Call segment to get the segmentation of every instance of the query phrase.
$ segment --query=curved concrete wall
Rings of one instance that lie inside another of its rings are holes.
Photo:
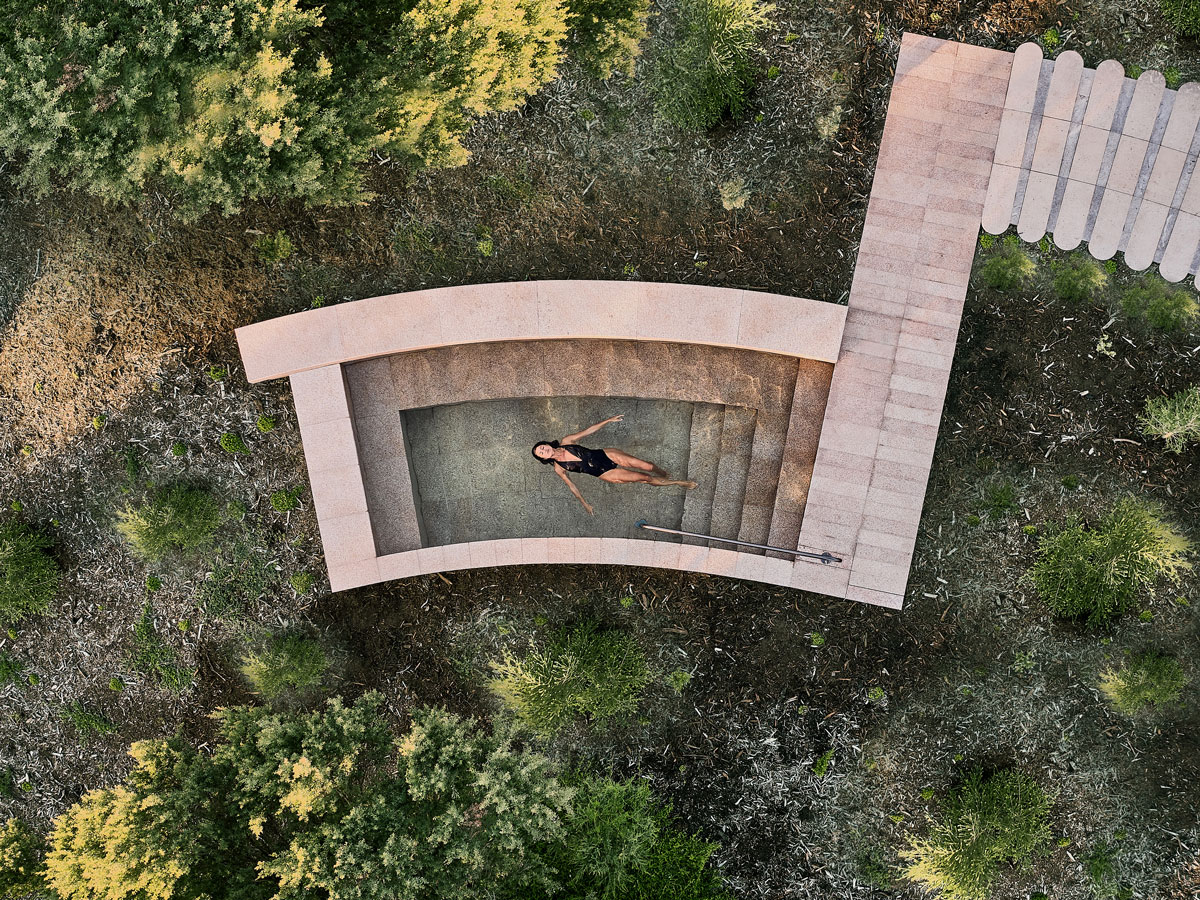
[[[624,339],[714,345],[836,362],[846,315],[846,306],[747,290],[660,283],[592,281],[531,281],[450,287],[376,297],[272,319],[237,329],[237,337],[248,380],[258,382],[339,363],[433,347],[474,343],[565,338]]]

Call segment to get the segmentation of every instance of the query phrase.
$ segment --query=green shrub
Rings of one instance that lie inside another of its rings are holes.
[[[120,513],[117,528],[130,544],[135,553],[145,559],[153,561],[161,560],[173,551],[189,551],[209,545],[222,520],[216,499],[211,494],[201,488],[185,484],[177,484],[154,491],[142,506],[128,507]]]
[[[273,234],[264,234],[257,238],[254,244],[260,263],[272,267],[280,265],[294,254],[294,245],[286,233],[280,229]]]
[[[0,830],[0,900],[15,900],[25,897],[46,895],[46,885],[42,873],[41,859],[45,848],[45,841],[21,820],[11,817]]]
[[[1012,482],[1005,479],[991,482],[984,486],[982,492],[982,502],[984,510],[993,518],[999,518],[1017,509],[1017,491],[1015,486]]]
[[[949,900],[986,900],[1001,865],[1009,861],[1021,863],[1045,849],[1051,837],[1047,820],[1050,802],[1035,780],[1011,769],[1002,770],[987,776],[978,767],[968,775],[963,785],[954,791],[927,838],[910,838],[910,846],[900,854],[908,864],[904,876],[930,889],[937,890]]]
[[[0,685],[15,683],[21,680],[26,668],[24,663],[6,651],[0,650]]]
[[[259,432],[264,434],[272,432],[276,426],[276,421],[274,417],[263,414],[258,417],[256,421],[256,426]]]
[[[62,708],[63,718],[73,726],[81,738],[86,740],[92,737],[108,734],[116,731],[116,725],[104,715],[89,708],[76,701]]]
[[[1179,454],[1188,443],[1200,441],[1200,384],[1173,395],[1149,399],[1140,422],[1144,434],[1161,438],[1166,442],[1167,449]]]
[[[1200,313],[1200,304],[1189,289],[1172,285],[1157,275],[1147,274],[1123,292],[1120,299],[1121,310],[1128,318],[1145,324],[1156,330],[1167,332],[1181,331],[1189,328]]]
[[[568,886],[595,891],[595,895],[606,900],[627,896],[636,881],[636,874],[646,866],[651,848],[659,836],[661,822],[647,783],[640,781],[619,782],[608,779],[588,779],[582,783],[576,796],[566,842],[566,859],[562,869],[571,873],[572,879]]]
[[[812,767],[812,771],[813,775],[819,778],[823,777],[827,774],[835,756],[835,750],[831,747],[815,761]]]
[[[361,202],[365,198],[363,165],[375,151],[412,165],[456,165],[467,159],[460,140],[478,115],[513,109],[553,78],[565,43],[568,13],[556,0],[413,0],[399,5],[383,0],[332,0],[315,6],[287,0],[188,0],[151,6],[129,0],[79,0],[68,7],[20,1],[0,7],[0,84],[4,87],[5,109],[0,121],[0,151],[21,161],[18,182],[42,194],[62,185],[113,202],[137,201],[148,189],[162,189],[185,215],[194,216],[213,205],[230,214],[256,198],[298,199],[312,204]],[[582,47],[626,43],[630,25],[578,24]],[[625,4],[593,1],[577,4],[581,11],[605,15]]]
[[[53,542],[46,536],[19,522],[0,523],[0,625],[13,626],[32,616],[44,614],[58,589],[61,575],[57,561],[48,552]]]
[[[616,71],[633,75],[634,62],[646,33],[648,0],[566,0],[567,24],[573,53],[590,73],[601,78],[607,78]]]
[[[292,587],[296,594],[301,595],[305,594],[312,589],[314,582],[314,578],[309,572],[299,572],[292,575],[289,580]]]
[[[182,693],[195,678],[196,670],[178,665],[176,652],[163,640],[154,627],[151,606],[147,603],[134,626],[134,635],[128,662],[132,668],[157,679],[165,688],[174,693]]]
[[[173,456],[181,457],[187,454],[188,449],[186,443],[179,441],[174,441],[171,447],[170,451]]]
[[[1195,37],[1200,36],[1200,0],[1161,0],[1161,9],[1165,19],[1178,34],[1187,37]]]
[[[219,445],[222,449],[231,454],[248,454],[249,450],[242,437],[236,433],[232,432],[225,432],[220,436]]]
[[[587,625],[558,635],[543,649],[534,649],[519,659],[507,654],[503,662],[492,664],[497,676],[489,684],[494,693],[527,724],[540,733],[550,735],[579,716],[601,725],[614,716],[634,713],[643,691],[652,678],[644,656],[633,639],[623,632],[598,630],[593,626]]]
[[[283,513],[288,512],[297,507],[297,501],[295,496],[291,491],[283,490],[272,492],[270,499],[270,503],[273,509],[278,512]]]
[[[691,674],[685,670],[680,669],[669,673],[664,679],[668,686],[677,694],[682,694],[684,690],[690,682],[692,678]]]
[[[1025,286],[1036,273],[1037,267],[1033,259],[1021,249],[1019,245],[1006,241],[1000,243],[995,251],[985,262],[980,272],[983,282],[992,289],[1004,292],[1013,291]]]
[[[555,875],[542,851],[562,843],[572,792],[557,781],[548,760],[444,711],[417,710],[406,735],[390,734],[380,695],[370,693],[349,707],[336,698],[311,714],[273,713],[264,708],[232,707],[216,712],[218,736],[211,749],[200,753],[179,738],[139,742],[130,747],[135,766],[121,785],[88,793],[56,819],[46,860],[47,882],[61,900],[112,900],[220,897],[320,897],[329,900],[418,900],[548,896],[555,886]]]
[[[1095,900],[1132,900],[1133,891],[1121,885],[1117,869],[1115,848],[1103,843],[1094,847],[1084,859],[1084,868],[1090,884],[1091,893]]]
[[[767,25],[772,6],[761,5],[757,0],[682,0],[679,7],[675,40],[662,52],[654,72],[653,84],[658,112],[677,127],[696,130],[712,127],[727,115],[736,118],[744,112],[755,77],[755,55],[758,35]]]
[[[1075,253],[1054,267],[1053,287],[1058,296],[1065,301],[1079,304],[1093,302],[1108,284],[1108,277],[1103,268],[1085,253]]]
[[[329,666],[327,656],[318,641],[295,634],[274,636],[262,647],[246,654],[242,661],[241,670],[256,691],[270,701],[292,692],[301,692],[319,686]]]
[[[717,874],[706,865],[716,845],[706,843],[681,830],[670,821],[669,807],[655,803],[645,782],[620,782],[605,778],[588,778],[577,782],[577,790],[563,843],[549,858],[562,874],[568,900],[605,900],[609,898],[633,900],[727,900],[728,896]]]
[[[1070,520],[1061,528],[1051,529],[1039,540],[1038,557],[1031,571],[1032,579],[1039,593],[1055,613],[1068,617],[1085,619],[1089,624],[1100,624],[1128,609],[1142,590],[1152,590],[1157,579],[1165,578],[1174,583],[1192,566],[1185,560],[1191,548],[1186,538],[1163,521],[1154,507],[1129,499],[1119,503],[1091,527],[1078,520]]]
[[[1101,676],[1100,687],[1103,694],[1116,709],[1129,715],[1137,714],[1147,707],[1167,704],[1178,700],[1187,681],[1180,663],[1172,657],[1150,651],[1133,656],[1118,670],[1108,670]]]

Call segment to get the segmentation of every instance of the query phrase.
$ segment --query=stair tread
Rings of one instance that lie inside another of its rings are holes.
[[[694,406],[691,431],[687,478],[696,482],[698,487],[686,493],[680,529],[708,534],[712,510],[712,502],[716,486],[719,457],[725,412],[725,406],[718,404],[699,403]],[[699,544],[705,543],[696,539],[686,538],[684,543]]]
[[[721,440],[721,447],[710,524],[708,533],[716,537],[737,539],[740,527],[753,446],[753,438],[756,427],[757,411],[747,407],[726,407]]]

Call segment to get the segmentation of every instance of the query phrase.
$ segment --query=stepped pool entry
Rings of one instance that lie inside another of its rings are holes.
[[[249,381],[290,377],[332,589],[340,590],[418,574],[512,564],[578,563],[638,565],[733,576],[895,608],[902,608],[978,234],[1015,224],[1027,239],[1050,231],[1063,247],[1085,240],[1100,259],[1122,251],[1135,269],[1160,261],[1164,277],[1179,279],[1200,267],[1200,180],[1190,178],[1200,155],[1200,88],[1165,91],[1160,74],[1147,71],[1135,83],[1110,63],[1089,71],[1071,51],[1047,62],[1034,44],[1010,53],[907,34],[902,42],[847,305],[735,289],[633,282],[541,281],[453,287],[366,299],[245,326],[236,332]],[[628,446],[700,482],[692,496],[636,486],[612,488],[585,477],[579,488],[603,500],[595,523],[586,522],[562,483],[528,455],[532,440],[578,429],[617,412],[626,414],[626,434],[595,435],[589,446]],[[632,530],[642,518],[710,535],[702,541]],[[714,538],[761,542],[785,551],[765,553]],[[493,468],[480,464],[509,440],[513,444]]]

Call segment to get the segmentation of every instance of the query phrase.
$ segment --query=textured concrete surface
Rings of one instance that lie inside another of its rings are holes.
[[[591,338],[674,342],[747,349],[832,363],[837,359],[846,307],[835,304],[745,290],[695,285],[596,281],[540,281],[455,286],[370,298],[276,318],[235,330],[247,377],[252,383],[325,366],[433,347],[504,341]]]
[[[590,517],[549,466],[535,462],[529,451],[537,440],[556,439],[620,412],[626,420],[609,425],[581,443],[594,448],[617,447],[675,473],[686,473],[690,454],[714,456],[719,449],[711,444],[691,447],[692,403],[616,397],[556,397],[464,403],[404,412],[403,419],[418,490],[427,546],[516,538],[549,537],[643,537],[649,534],[632,526],[639,518],[674,529],[680,526],[685,492],[684,488],[609,484],[589,475],[569,476],[596,512]]]

